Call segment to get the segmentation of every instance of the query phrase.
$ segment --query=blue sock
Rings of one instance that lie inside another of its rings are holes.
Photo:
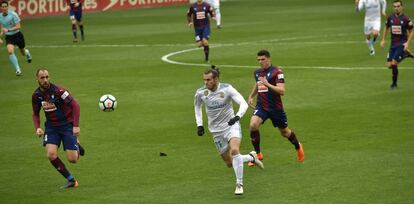
[[[74,181],[74,177],[71,175],[69,175],[66,179],[69,181]]]
[[[9,54],[9,59],[12,64],[15,68],[16,72],[20,72],[21,71],[20,69],[16,55],[14,53],[10,55]]]

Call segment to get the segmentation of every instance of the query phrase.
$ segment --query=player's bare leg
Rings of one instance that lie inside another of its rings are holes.
[[[287,138],[294,146],[297,152],[297,158],[298,162],[303,162],[305,158],[303,147],[302,145],[296,137],[295,133],[290,129],[287,127],[285,128],[279,128],[279,130],[282,136]]]

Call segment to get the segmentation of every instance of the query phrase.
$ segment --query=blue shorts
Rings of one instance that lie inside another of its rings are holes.
[[[210,34],[210,29],[209,27],[205,27],[203,28],[195,28],[195,41],[197,42],[202,40],[203,39],[207,39],[208,41]]]
[[[77,139],[75,135],[73,135],[73,126],[71,123],[62,126],[54,127],[46,127],[45,130],[45,134],[43,140],[43,147],[47,144],[56,144],[59,148],[62,141],[64,149],[65,150],[78,150]]]
[[[73,20],[75,19],[76,20],[79,22],[81,22],[82,15],[82,11],[81,10],[77,11],[74,11],[70,10],[70,19]]]
[[[389,62],[393,60],[397,60],[395,61],[400,62],[403,60],[404,47],[405,46],[401,45],[396,47],[391,47],[389,50],[387,57],[387,61]]]
[[[253,115],[255,115],[259,117],[263,120],[263,124],[269,117],[274,127],[283,128],[281,129],[288,127],[287,117],[285,112],[283,111],[285,110],[280,110],[266,111],[260,108],[254,110]]]

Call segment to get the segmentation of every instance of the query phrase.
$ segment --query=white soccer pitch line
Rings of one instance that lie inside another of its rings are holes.
[[[254,42],[247,42],[224,44],[214,44],[209,48],[214,48],[226,46],[237,46],[257,44],[269,44],[269,42],[275,43],[280,45],[288,44],[290,45],[295,44],[299,45],[310,44],[319,44],[317,45],[324,44],[366,44],[362,41],[334,41],[316,42],[312,41],[308,42],[281,42],[279,41],[291,40],[295,40],[299,39],[299,38],[295,37],[282,39],[266,40],[260,42],[262,43]],[[278,67],[284,67],[296,69],[313,69],[336,70],[368,70],[389,69],[384,66],[378,67],[350,67],[328,66],[306,66],[302,65],[300,66],[296,65],[289,66],[291,65],[282,65]],[[161,60],[167,63],[188,66],[197,66],[208,67],[212,65],[203,63],[190,63],[175,61],[168,58],[172,57],[172,56],[184,53],[195,51],[202,48],[194,48],[190,49],[187,49],[169,53],[161,57]],[[259,66],[236,65],[220,64],[216,64],[216,66],[221,67],[246,68],[256,68]],[[398,69],[406,69],[410,70],[410,69],[414,70],[414,67],[401,67]],[[316,36],[305,36],[300,39],[313,38]]]

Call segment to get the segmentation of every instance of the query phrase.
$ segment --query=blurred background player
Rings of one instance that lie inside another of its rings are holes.
[[[36,79],[39,85],[39,86],[34,92],[32,96],[33,120],[36,131],[36,133],[39,137],[43,136],[43,144],[47,152],[48,159],[58,172],[68,180],[67,184],[60,188],[66,188],[77,187],[78,183],[58,156],[58,149],[61,143],[63,143],[63,147],[69,162],[75,163],[79,160],[79,155],[84,156],[85,150],[80,146],[78,138],[80,131],[79,125],[80,111],[80,107],[77,101],[71,96],[67,90],[54,84],[50,83],[48,70],[41,68],[36,71]],[[44,110],[46,118],[45,127],[45,132],[40,126],[40,119],[39,114],[41,107]]]
[[[73,42],[78,42],[77,33],[77,26],[78,26],[80,30],[82,42],[85,38],[84,35],[84,31],[82,19],[82,4],[83,0],[67,0],[67,2],[70,7],[70,18],[72,26],[73,37]]]
[[[302,145],[297,138],[294,132],[290,129],[288,127],[287,117],[283,107],[281,97],[285,92],[284,75],[282,70],[276,67],[271,64],[270,53],[266,50],[262,50],[257,53],[257,59],[260,65],[259,69],[255,70],[254,75],[255,79],[255,83],[251,92],[248,98],[248,104],[253,108],[253,99],[257,94],[257,102],[250,122],[251,140],[259,159],[263,160],[263,155],[260,149],[260,135],[259,128],[269,117],[274,127],[278,128],[282,136],[288,139],[294,146],[297,152],[297,158],[299,162],[303,162],[305,158],[304,151]],[[249,163],[249,167],[254,164]]]
[[[195,35],[195,39],[198,46],[198,47],[202,47],[204,48],[205,58],[205,62],[209,64],[209,46],[208,42],[210,35],[210,15],[213,19],[215,17],[214,12],[209,4],[206,3],[201,0],[197,0],[197,2],[193,3],[190,7],[187,12],[187,17],[188,25],[190,28],[193,24],[194,25]]]
[[[364,28],[364,32],[366,36],[366,42],[368,46],[369,50],[371,56],[375,55],[374,43],[375,43],[380,31],[381,27],[381,14],[385,17],[387,17],[386,12],[386,1],[384,0],[355,0],[356,8],[358,12],[363,10],[364,8],[365,10]]]
[[[233,167],[236,177],[236,187],[235,194],[239,195],[243,194],[243,162],[252,162],[262,169],[264,168],[262,162],[258,159],[256,154],[254,151],[247,155],[241,155],[239,151],[242,135],[239,120],[245,113],[248,107],[247,103],[238,91],[229,84],[220,83],[219,78],[220,71],[213,66],[212,68],[205,71],[203,75],[204,85],[196,91],[194,102],[195,110],[195,115],[197,126],[197,134],[201,137],[204,133],[202,110],[202,105],[204,102],[208,121],[208,127],[213,136],[213,139],[217,149],[220,153],[222,158],[228,167]],[[231,101],[234,101],[240,105],[237,113],[235,116]]]
[[[220,0],[206,0],[207,3],[211,5],[215,14],[216,24],[218,29],[220,29],[222,27],[221,24],[221,19],[220,4]]]
[[[391,33],[391,45],[388,53],[387,60],[387,65],[392,71],[392,83],[390,87],[392,89],[397,88],[398,72],[398,65],[404,58],[409,57],[413,58],[414,57],[409,48],[411,41],[413,37],[413,23],[408,16],[403,14],[403,4],[401,0],[393,0],[393,7],[394,13],[387,18],[386,25],[385,29],[383,30],[383,34],[381,42],[381,47],[384,47],[385,43],[385,39],[389,29]]]
[[[16,55],[14,53],[15,45],[19,47],[20,53],[24,56],[26,56],[26,58],[29,63],[32,61],[32,57],[28,49],[25,48],[25,40],[23,35],[21,31],[20,32],[21,26],[21,21],[18,15],[13,11],[9,10],[9,5],[8,1],[1,1],[1,13],[0,17],[1,29],[0,36],[5,35],[5,39],[10,62],[11,62],[15,69],[16,76],[21,76],[22,72],[17,59]]]

